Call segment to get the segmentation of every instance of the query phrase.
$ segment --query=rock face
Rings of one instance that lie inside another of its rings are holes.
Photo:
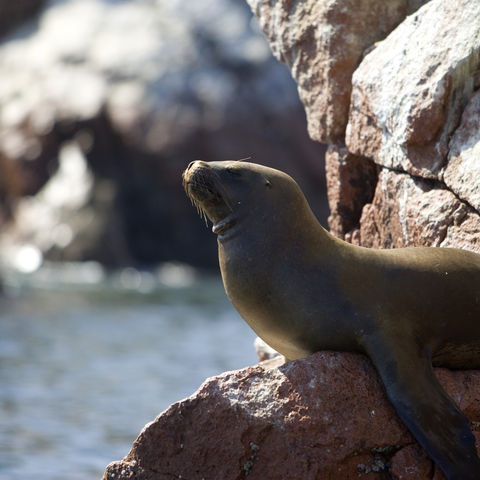
[[[478,181],[480,174],[480,91],[477,91],[471,98],[467,106],[464,111],[460,125],[456,130],[450,142],[449,148],[448,163],[445,169],[443,177],[445,183],[458,197],[463,199],[477,211],[480,211],[480,190],[478,187]]]
[[[454,3],[444,0],[431,0],[427,2],[362,2],[362,6],[339,0],[326,2],[249,0],[277,56],[290,67],[306,109],[311,137],[330,144],[327,156],[327,181],[330,210],[329,227],[335,235],[357,244],[382,248],[422,245],[460,247],[480,252],[479,116],[480,112],[480,3],[464,0]]]
[[[433,0],[414,15],[410,16],[370,53],[363,60],[353,76],[353,86],[346,142],[351,152],[374,159],[377,164],[427,178],[439,178],[439,174],[446,163],[450,136],[458,126],[461,113],[474,90],[475,74],[480,70],[480,3],[464,1],[457,4],[441,0]]]
[[[449,190],[444,188],[438,188],[438,183],[432,182],[406,174],[383,169],[380,173],[372,203],[363,208],[359,231],[350,232],[353,243],[376,248],[392,248],[423,245],[434,247],[453,247],[469,249],[480,252],[479,219],[478,212],[462,201]]]
[[[396,416],[386,397],[376,373],[367,358],[356,354],[323,352],[278,367],[278,358],[257,366],[226,373],[206,381],[194,395],[173,405],[144,428],[125,459],[108,465],[103,479],[167,480],[173,478],[198,479],[290,479],[294,480],[405,479],[425,480],[433,478],[435,468]],[[438,369],[436,373],[440,381],[471,421],[476,435],[480,436],[480,372],[454,372]],[[437,470],[435,479],[444,478]]]
[[[409,2],[405,0],[370,1],[362,2],[360,9],[358,2],[351,0],[331,0],[319,2],[315,0],[297,1],[247,0],[270,41],[274,54],[289,66],[298,84],[300,97],[305,105],[311,138],[321,142],[328,143],[342,140],[347,122],[351,90],[351,77],[361,58],[365,49],[388,34],[405,18],[406,14],[423,2]]]

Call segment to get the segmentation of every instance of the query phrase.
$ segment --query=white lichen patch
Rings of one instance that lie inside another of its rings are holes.
[[[257,416],[261,414],[273,417],[283,410],[288,401],[288,397],[276,396],[275,393],[281,388],[284,383],[285,377],[277,368],[273,370],[265,371],[261,374],[255,374],[243,379],[239,379],[233,376],[223,377],[219,386],[223,396],[233,407],[239,408],[253,416]],[[272,397],[275,397],[275,402],[272,402]]]

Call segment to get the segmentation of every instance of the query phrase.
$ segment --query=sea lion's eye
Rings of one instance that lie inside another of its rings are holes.
[[[265,178],[264,177],[265,185],[265,186],[271,188],[272,185],[269,179]]]

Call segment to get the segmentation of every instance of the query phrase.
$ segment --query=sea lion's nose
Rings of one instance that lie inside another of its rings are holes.
[[[200,160],[196,160],[191,162],[190,162],[187,168],[187,170],[190,170],[193,166],[200,167],[208,167],[208,164],[205,162]]]

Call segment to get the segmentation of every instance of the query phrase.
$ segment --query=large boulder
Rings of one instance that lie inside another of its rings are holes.
[[[143,429],[127,456],[122,461],[110,463],[102,479],[166,480],[171,478],[196,479],[306,480],[401,479],[430,480],[435,470],[435,479],[441,480],[443,476],[416,443],[387,400],[383,387],[373,367],[367,358],[359,354],[320,352],[309,357],[279,366],[279,358],[248,368],[223,374],[207,380],[192,396],[171,406]],[[437,368],[436,373],[441,383],[471,421],[475,433],[480,439],[480,371],[454,372]]]
[[[346,132],[346,142],[349,152],[369,158],[382,167],[373,201],[365,204],[357,229],[352,229],[350,238],[361,245],[385,248],[421,245],[466,248],[480,253],[480,187],[478,182],[480,142],[478,131],[480,72],[480,3],[466,1],[459,5],[440,0],[432,0],[404,22],[371,52],[364,59],[354,74],[349,123]]]
[[[235,0],[157,1],[114,2],[107,0],[51,0],[33,22],[10,34],[0,46],[0,68],[9,74],[0,77],[0,225],[7,244],[35,248],[43,257],[53,260],[97,260],[112,266],[131,264],[146,266],[162,261],[179,260],[205,267],[217,264],[215,240],[190,207],[181,185],[181,171],[194,159],[216,160],[252,157],[256,161],[285,169],[300,180],[321,217],[326,217],[322,192],[323,179],[322,162],[324,147],[311,141],[306,133],[304,113],[288,70],[274,59],[263,36],[252,23],[248,6]],[[44,190],[61,167],[64,151],[75,151],[84,159],[91,185],[82,205],[62,214],[60,228],[33,232],[34,224],[23,225],[23,219],[32,217],[45,202]],[[39,243],[35,240],[56,231],[70,232],[58,242],[56,234],[47,241]],[[1,256],[6,262],[12,257],[10,249]],[[90,223],[79,219],[86,211],[90,217]]]
[[[298,85],[300,97],[305,106],[310,136],[315,140],[326,143],[338,142],[343,139],[348,118],[351,89],[351,77],[362,57],[364,50],[385,37],[411,12],[424,2],[420,1],[412,2],[405,0],[388,0],[380,2],[373,0],[359,2],[352,0],[330,0],[326,1],[306,0],[247,0],[259,21],[270,43],[275,56],[288,65]]]
[[[346,137],[347,146],[351,152],[371,158],[380,165],[426,178],[439,179],[447,159],[450,137],[458,126],[461,114],[477,85],[475,75],[480,70],[480,3],[463,0],[455,3],[443,0],[433,0],[409,17],[364,58],[354,73],[349,122]]]

